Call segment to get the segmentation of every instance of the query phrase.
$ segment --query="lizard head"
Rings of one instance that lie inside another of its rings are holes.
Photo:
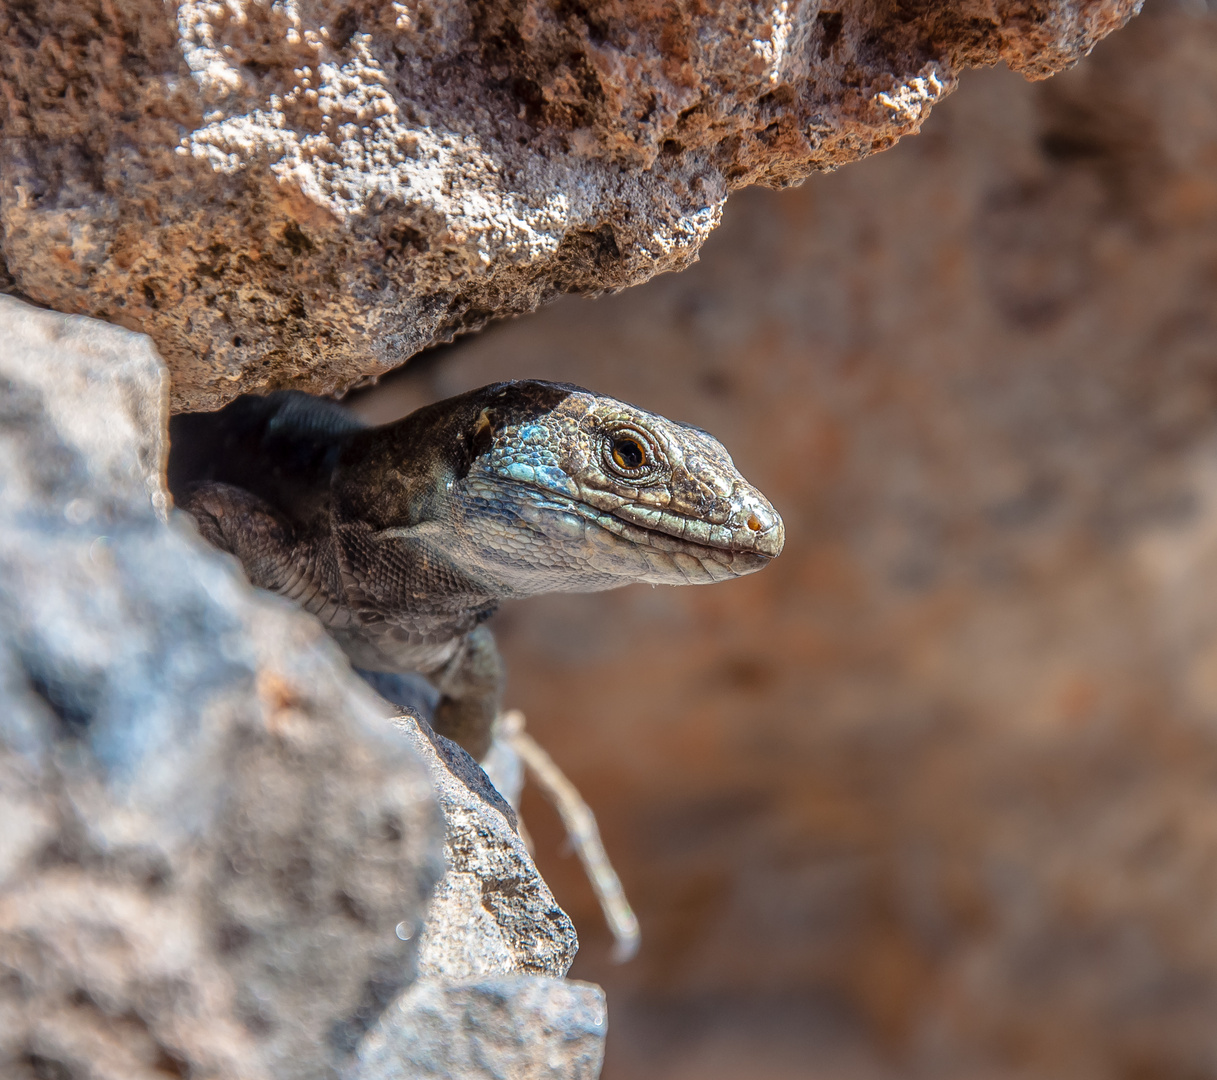
[[[430,507],[421,515],[434,522],[426,540],[473,578],[491,583],[504,594],[598,590],[635,582],[663,584],[709,583],[756,572],[782,551],[784,524],[767,499],[740,475],[723,445],[704,431],[575,386],[532,381],[496,384],[430,407],[398,423],[444,424],[448,437],[429,442],[448,446],[429,467],[431,494],[414,503]]]

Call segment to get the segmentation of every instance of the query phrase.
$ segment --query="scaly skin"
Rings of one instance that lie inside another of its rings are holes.
[[[502,666],[484,621],[504,599],[557,591],[586,593],[637,582],[679,585],[720,581],[758,571],[782,550],[783,522],[764,496],[741,477],[722,445],[705,432],[574,386],[533,381],[495,384],[427,407],[393,424],[367,429],[334,403],[289,392],[239,401],[218,413],[177,416],[171,428],[170,484],[179,505],[194,516],[204,537],[239,559],[252,583],[291,598],[319,617],[358,667],[375,672],[423,672],[442,694],[434,726],[481,758],[502,698]]]

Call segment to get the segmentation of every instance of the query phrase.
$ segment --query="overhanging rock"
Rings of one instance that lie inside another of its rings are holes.
[[[176,409],[216,408],[239,393],[287,385],[333,393],[394,366],[420,349],[496,317],[526,311],[561,292],[617,289],[687,265],[717,222],[728,190],[749,184],[786,185],[889,146],[920,126],[934,102],[954,88],[962,68],[1002,61],[1036,79],[1070,64],[1135,12],[1139,0],[968,0],[909,6],[865,0],[639,4],[455,0],[179,0],[36,0],[0,8],[0,203],[6,288],[63,311],[93,314],[151,334],[171,368]]]

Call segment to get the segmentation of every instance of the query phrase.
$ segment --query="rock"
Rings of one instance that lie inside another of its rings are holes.
[[[489,975],[521,973],[562,977],[569,968],[579,947],[574,928],[543,880],[515,830],[515,813],[492,786],[470,756],[455,743],[435,734],[411,716],[402,716],[395,723],[428,768],[436,796],[447,823],[446,872],[431,901],[418,952],[419,976],[458,979]]]
[[[61,310],[95,314],[150,333],[170,366],[175,409],[216,408],[239,393],[287,385],[330,393],[379,374],[428,345],[564,293],[618,289],[688,265],[717,222],[727,191],[749,184],[786,185],[890,146],[921,123],[966,66],[1004,61],[1035,79],[1066,67],[1138,9],[1137,0],[964,0],[911,7],[854,0],[828,9],[810,0],[712,5],[526,2],[487,6],[478,0],[343,0],[287,5],[260,0],[237,6],[194,0],[36,0],[0,8],[0,209],[5,287]]]
[[[514,832],[515,814],[465,752],[406,717],[395,724],[314,620],[244,582],[234,561],[205,547],[168,503],[163,480],[166,374],[147,338],[88,319],[58,315],[0,296],[5,337],[0,362],[0,816],[0,1073],[7,1077],[84,1076],[113,1080],[160,1075],[288,1080],[335,1076],[416,972],[450,978],[503,973],[565,974],[577,947],[574,932]],[[593,987],[531,978],[439,989],[409,999],[417,1025],[484,1023],[486,1049],[525,1076],[595,1077],[602,1054],[604,1000]],[[480,1056],[480,1034],[461,1051]],[[427,908],[446,855],[449,867]]]
[[[439,816],[426,771],[316,623],[276,599],[248,589],[232,560],[206,548],[176,514],[164,521],[165,372],[146,338],[88,320],[43,312],[0,296],[0,379],[0,819],[0,1073],[6,1077],[85,1076],[118,1080],[175,1073],[197,1077],[326,1077],[348,1060],[358,1040],[413,975],[412,944],[441,865]]]
[[[348,1080],[421,1080],[428,1077],[470,1080],[594,1080],[600,1073],[607,1027],[604,992],[592,984],[534,976],[511,975],[452,982],[420,979],[387,1010],[359,1048],[357,1064],[351,1070]]]

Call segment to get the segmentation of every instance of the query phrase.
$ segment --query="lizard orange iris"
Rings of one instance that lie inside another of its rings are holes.
[[[627,437],[618,437],[613,444],[612,455],[615,462],[620,468],[628,470],[638,469],[646,464],[646,454],[644,448],[637,440]]]

